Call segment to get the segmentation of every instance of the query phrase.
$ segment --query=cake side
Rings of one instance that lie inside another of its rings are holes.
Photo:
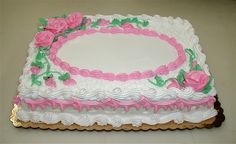
[[[77,122],[73,121],[71,123],[70,119],[81,112],[86,109],[86,115],[104,109],[108,108],[110,112],[120,111],[121,118],[126,117],[121,114],[127,114],[134,109],[136,115],[140,114],[139,118],[135,117],[127,122],[121,120],[120,124],[132,124],[139,127],[141,123],[146,123],[141,110],[151,111],[157,118],[162,110],[166,112],[164,118],[171,114],[166,122],[174,120],[175,122],[180,123],[187,120],[188,121],[197,123],[206,120],[215,116],[218,112],[213,108],[216,92],[214,86],[214,82],[205,63],[205,56],[201,51],[197,36],[195,36],[192,26],[188,21],[177,18],[176,19],[156,16],[151,17],[146,15],[135,16],[129,15],[126,17],[120,15],[104,16],[98,15],[96,16],[84,16],[80,24],[73,29],[69,28],[60,33],[55,32],[47,27],[51,19],[45,19],[40,21],[47,22],[39,31],[48,29],[47,37],[55,37],[49,42],[47,47],[41,47],[36,38],[30,45],[29,53],[23,74],[20,78],[19,95],[15,100],[17,104],[21,107],[18,113],[18,118],[23,121],[31,121],[38,118],[38,122],[53,123],[60,121],[66,122],[70,121],[70,125]],[[176,49],[178,57],[175,61],[152,70],[119,73],[105,72],[98,70],[81,69],[73,66],[57,57],[57,53],[63,44],[74,39],[79,36],[94,34],[93,33],[134,35],[142,35],[157,38],[166,42],[171,46]],[[89,125],[96,123],[101,117],[94,117]],[[153,124],[164,123],[158,117]],[[64,120],[65,116],[58,116],[64,114],[73,115]],[[201,107],[208,112],[202,113]],[[79,113],[67,111],[73,109]],[[195,115],[198,119],[190,120]],[[108,120],[108,124],[115,123]],[[196,110],[199,114],[193,114]],[[109,116],[103,113],[103,117]],[[74,15],[70,14],[67,18]],[[62,20],[62,18],[53,18]],[[179,114],[173,114],[174,111]],[[185,115],[186,112],[190,115]],[[51,122],[47,121],[49,118]],[[36,36],[41,33],[40,31]],[[56,114],[57,111],[61,111]]]

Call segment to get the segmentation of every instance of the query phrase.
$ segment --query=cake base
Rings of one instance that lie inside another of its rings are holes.
[[[12,114],[10,119],[15,127],[32,128],[46,129],[57,130],[85,130],[89,131],[94,130],[99,131],[103,130],[104,131],[109,131],[113,130],[118,131],[122,130],[125,131],[138,131],[143,130],[141,131],[154,130],[174,130],[179,129],[183,130],[185,129],[204,128],[208,128],[219,127],[225,119],[225,117],[223,113],[223,109],[221,108],[220,103],[217,96],[216,97],[216,101],[214,105],[214,107],[218,112],[218,114],[214,117],[206,120],[199,123],[191,123],[186,121],[180,124],[178,124],[173,121],[163,124],[159,124],[153,125],[143,124],[139,127],[135,127],[130,124],[125,124],[119,127],[112,127],[112,125],[101,126],[96,124],[95,124],[91,126],[82,126],[75,124],[74,124],[67,126],[64,125],[60,122],[55,124],[37,123],[29,122],[25,122],[18,120],[16,116],[16,112],[18,111],[18,107],[15,105],[12,111]]]

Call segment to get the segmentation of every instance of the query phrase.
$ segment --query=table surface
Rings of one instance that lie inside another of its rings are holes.
[[[150,0],[96,0],[92,1],[78,0],[0,0],[0,49],[1,47],[0,88],[0,142],[5,143],[85,143],[159,143],[219,143],[236,143],[236,108],[234,103],[236,102],[235,83],[236,79],[235,75],[236,65],[235,57],[236,51],[236,0],[214,1],[188,1],[182,0],[178,1],[170,0],[165,1],[163,0],[158,1]],[[226,120],[220,128],[195,130],[175,131],[126,132],[95,132],[63,131],[58,131],[26,129],[20,129],[14,128],[9,119],[12,107],[12,97],[17,94],[18,79],[22,72],[22,70],[27,54],[28,45],[36,31],[37,26],[39,25],[38,18],[64,14],[78,11],[88,15],[101,14],[105,15],[112,14],[120,14],[124,15],[131,14],[142,14],[181,17],[190,21],[195,29],[196,33],[199,37],[204,52],[207,56],[207,62],[216,81],[216,87],[220,101],[225,111]]]

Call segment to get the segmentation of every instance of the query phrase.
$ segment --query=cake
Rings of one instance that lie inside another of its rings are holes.
[[[219,121],[219,116],[222,112],[220,106],[216,106],[217,101],[216,92],[214,85],[214,79],[210,73],[206,62],[206,58],[199,43],[198,37],[194,34],[194,30],[188,21],[180,18],[140,15],[136,16],[130,15],[125,16],[119,15],[101,15],[89,16],[76,12],[68,15],[59,16],[47,18],[39,18],[41,25],[38,30],[29,46],[28,55],[22,74],[19,79],[18,93],[14,100],[14,107],[12,113],[11,119],[15,127],[51,129],[105,130],[127,130],[172,129],[186,129],[208,127],[212,127],[217,122],[221,124],[223,117]]]

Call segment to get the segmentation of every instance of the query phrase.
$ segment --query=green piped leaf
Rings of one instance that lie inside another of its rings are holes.
[[[131,19],[129,18],[125,18],[127,19],[122,19],[121,21],[121,25],[122,25],[127,22],[131,22]]]
[[[80,28],[80,30],[85,30],[86,29],[86,25],[82,25]]]
[[[121,26],[121,21],[117,19],[112,19],[114,20],[110,23],[114,26]]]
[[[211,76],[208,82],[202,91],[202,93],[206,94],[209,93],[212,88],[211,83],[213,79]]]
[[[164,86],[166,82],[160,77],[159,76],[155,76],[156,84],[156,85],[160,87]]]
[[[131,22],[134,23],[138,23],[139,22],[137,17],[133,17],[135,18],[132,18]]]
[[[192,67],[192,63],[193,61],[196,57],[196,56],[192,50],[192,49],[187,48],[186,50],[185,48],[185,52],[190,56],[190,60],[189,63],[190,67]]]
[[[41,85],[41,81],[38,80],[37,75],[33,74],[31,75],[32,85],[36,85],[40,86]]]
[[[64,14],[60,17],[62,18],[66,18],[67,16],[67,14]]]
[[[42,78],[45,80],[46,80],[53,77],[53,76],[52,72],[48,71],[44,74],[46,75]]]
[[[145,20],[144,22],[143,20],[142,26],[145,27],[149,25],[149,22]]]
[[[73,29],[68,29],[64,32],[68,34],[74,31]]]
[[[197,65],[193,67],[192,70],[201,71],[202,69],[200,65],[199,64],[195,64]]]
[[[43,68],[44,66],[42,62],[38,61],[34,62],[33,63],[32,61],[31,66],[37,66],[35,67]]]
[[[41,51],[39,51],[36,56],[36,61],[41,61],[43,59],[44,55]]]
[[[167,79],[166,81],[161,78],[162,77],[156,76],[154,77],[156,78],[154,78],[156,82],[154,82],[150,80],[148,80],[150,83],[158,87],[162,87],[167,83]]]
[[[43,27],[45,27],[47,24],[47,20],[43,18],[39,18],[39,20]]]
[[[183,69],[181,69],[177,77],[177,80],[180,86],[182,86],[183,85],[185,72]]]
[[[97,20],[91,23],[91,27],[93,28],[97,28],[99,24],[99,23],[101,20],[102,19],[97,19]]]
[[[66,33],[62,33],[61,35],[60,33],[60,36],[67,37]]]
[[[60,81],[61,80],[63,81],[69,79],[70,78],[70,74],[69,73],[65,73],[63,74],[58,77]]]
[[[38,32],[41,32],[45,29],[42,27],[38,27],[37,31],[38,29]]]

